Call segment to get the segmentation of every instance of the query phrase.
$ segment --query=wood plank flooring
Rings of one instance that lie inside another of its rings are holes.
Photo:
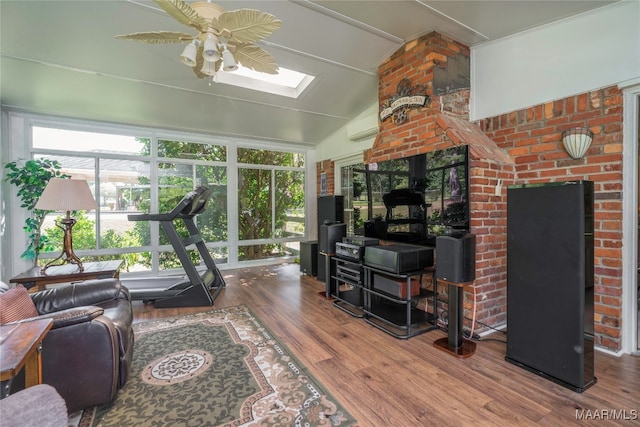
[[[358,419],[358,426],[506,426],[517,425],[572,426],[599,425],[615,426],[640,425],[640,357],[627,355],[616,357],[597,351],[595,356],[597,384],[580,395],[505,361],[506,346],[504,333],[496,333],[477,343],[476,353],[468,359],[458,359],[434,347],[434,340],[447,336],[444,332],[436,330],[405,340],[397,339],[342,311],[317,294],[324,289],[324,284],[308,276],[302,276],[296,263],[222,271],[227,286],[216,299],[214,308],[246,304],[337,399]],[[136,322],[209,310],[213,307],[161,309],[135,301],[134,306]]]

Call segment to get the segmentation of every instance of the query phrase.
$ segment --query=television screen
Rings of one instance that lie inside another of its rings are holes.
[[[363,170],[354,170],[354,181],[358,180],[366,182],[366,193],[358,202],[361,210],[366,199],[367,215],[358,213],[358,217],[368,218],[363,224],[363,232],[365,236],[388,240],[430,245],[435,244],[435,236],[469,231],[468,180],[468,146],[458,146],[435,152],[366,165]]]

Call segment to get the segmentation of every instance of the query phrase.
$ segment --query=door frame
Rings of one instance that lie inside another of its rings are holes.
[[[640,190],[638,182],[638,169],[640,106],[640,77],[620,84],[619,87],[623,92],[623,242],[622,263],[623,267],[622,276],[622,353],[639,353],[638,344],[638,293],[637,289],[638,247],[638,191]]]

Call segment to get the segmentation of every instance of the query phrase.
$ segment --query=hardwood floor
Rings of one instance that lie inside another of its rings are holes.
[[[640,357],[626,355],[619,358],[597,351],[595,357],[597,383],[580,395],[505,361],[505,334],[497,333],[478,342],[476,353],[468,359],[457,359],[434,347],[434,340],[447,336],[443,331],[433,331],[405,340],[397,339],[342,311],[317,293],[324,290],[324,284],[308,276],[302,276],[296,263],[272,266],[221,271],[228,286],[218,296],[214,308],[246,304],[314,375],[356,417],[359,426],[475,426],[542,425],[546,426],[595,425],[640,425]],[[135,301],[134,306],[136,322],[208,310],[213,307],[161,309]]]

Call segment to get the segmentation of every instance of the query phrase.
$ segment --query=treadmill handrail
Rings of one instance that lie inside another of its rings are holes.
[[[200,213],[206,208],[206,204],[211,195],[211,191],[208,187],[200,186],[194,190],[186,194],[176,207],[173,208],[170,212],[161,214],[131,214],[127,216],[129,221],[171,221],[177,218],[191,218]]]

